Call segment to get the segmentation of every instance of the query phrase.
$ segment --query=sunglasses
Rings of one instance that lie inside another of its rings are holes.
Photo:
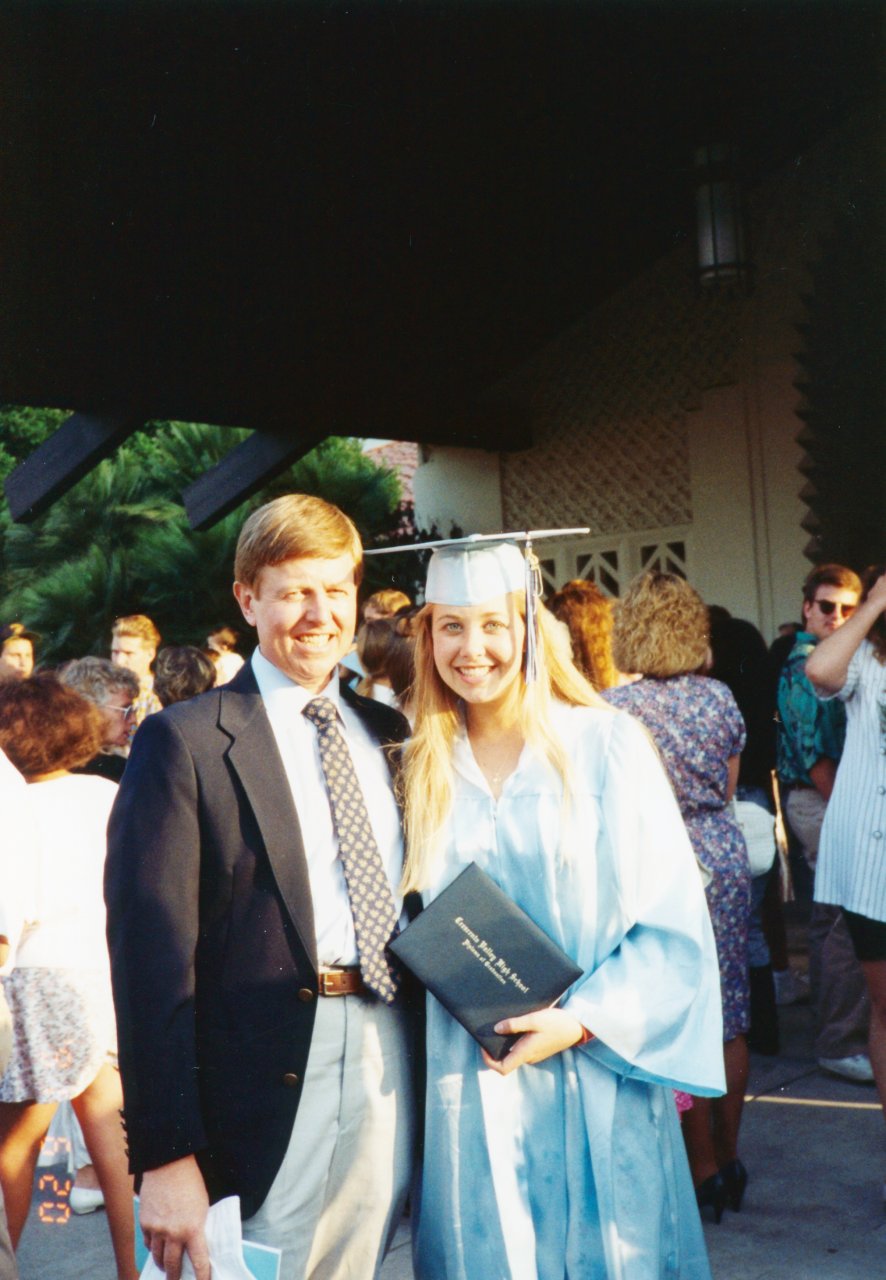
[[[831,616],[836,610],[840,610],[840,616],[847,619],[855,610],[857,606],[854,604],[845,604],[827,600],[814,599],[813,603],[817,605],[821,612],[826,616]]]

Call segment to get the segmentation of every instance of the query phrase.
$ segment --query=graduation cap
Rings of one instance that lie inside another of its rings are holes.
[[[462,607],[481,605],[494,598],[519,590],[526,590],[526,647],[524,672],[527,683],[537,679],[538,601],[542,592],[540,567],[532,548],[533,541],[556,537],[586,535],[589,528],[572,528],[470,535],[458,538],[431,541],[390,548],[367,550],[366,555],[385,554],[394,551],[432,550],[425,590],[425,602]]]

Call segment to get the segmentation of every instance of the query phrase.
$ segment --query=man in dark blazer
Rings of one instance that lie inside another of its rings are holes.
[[[204,1228],[209,1201],[238,1194],[246,1237],[283,1249],[285,1280],[376,1274],[402,1210],[414,1146],[410,1013],[369,952],[363,920],[339,846],[340,816],[309,707],[316,701],[332,704],[335,731],[344,737],[372,830],[374,848],[358,852],[380,872],[385,909],[395,926],[403,907],[397,891],[403,850],[386,749],[402,741],[407,726],[397,712],[338,688],[337,665],[352,644],[362,557],[358,533],[342,512],[317,498],[289,494],[256,511],[245,524],[237,548],[235,594],[260,643],[252,659],[229,684],[148,718],[138,731],[111,821],[106,881],[108,924],[131,1168],[141,1179],[141,1225],[154,1259],[175,1280],[187,1251],[199,1280],[209,1277]]]

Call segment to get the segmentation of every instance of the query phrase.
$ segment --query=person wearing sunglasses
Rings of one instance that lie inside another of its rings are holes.
[[[838,564],[824,564],[813,569],[804,583],[802,609],[803,627],[782,670],[778,688],[778,722],[777,771],[787,821],[801,845],[805,859],[816,876],[820,836],[844,743],[847,719],[841,702],[820,702],[806,674],[806,664],[817,645],[839,629],[856,608],[861,590],[860,578],[850,569]],[[840,906],[814,902],[809,928],[809,965],[810,991],[817,1027],[815,1050],[819,1068],[856,1082],[871,1082],[873,1074],[867,1051],[869,1009],[864,980]]]

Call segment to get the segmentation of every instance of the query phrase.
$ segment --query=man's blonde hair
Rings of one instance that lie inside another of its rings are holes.
[[[112,628],[112,637],[128,636],[137,638],[143,641],[146,646],[152,646],[156,649],[161,641],[161,636],[157,628],[151,619],[145,615],[127,615],[116,619]]]
[[[318,497],[302,494],[288,494],[273,500],[253,512],[246,521],[238,538],[234,569],[236,581],[254,589],[262,569],[280,564],[291,559],[333,559],[346,554],[353,558],[357,586],[362,579],[363,551],[360,536],[353,522],[337,507]]]

